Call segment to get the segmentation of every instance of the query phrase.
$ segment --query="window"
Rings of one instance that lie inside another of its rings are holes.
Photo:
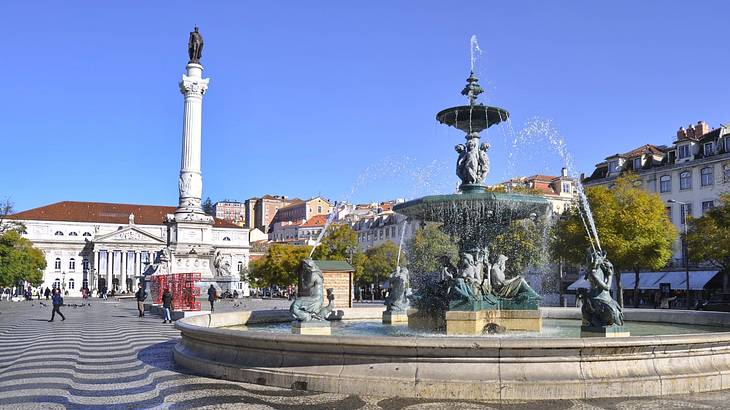
[[[67,235],[70,236],[78,236],[77,232],[71,232]]]
[[[322,212],[322,207],[321,205],[316,209],[318,209],[318,213],[321,214]]]
[[[82,261],[82,268],[84,272],[87,272],[89,269],[89,261],[87,258],[83,258]]]
[[[685,205],[683,203],[680,207],[681,217],[680,219],[682,225],[686,223],[686,216],[692,217],[692,205],[693,204],[689,203]]]
[[[672,214],[672,208],[673,207],[669,206],[667,207],[666,208],[666,213],[668,217],[669,221],[673,223]]]
[[[61,283],[59,278],[56,278],[53,283],[53,288],[60,289],[60,287]]]
[[[714,201],[710,200],[711,201],[703,201],[702,204],[702,213],[704,214],[708,211],[714,207]]]
[[[713,185],[714,181],[714,177],[713,168],[711,167],[706,167],[701,169],[701,186],[708,186]]]
[[[730,137],[725,137],[725,151],[726,153],[730,152]]]
[[[685,172],[680,173],[680,190],[685,190],[690,189],[692,188],[691,179],[691,172],[687,171],[683,171]]]
[[[703,150],[704,156],[710,156],[714,154],[714,143],[712,142],[708,142],[703,145]]]
[[[571,184],[568,182],[563,182],[562,185],[562,192],[565,193],[571,193]]]
[[[54,235],[57,236],[62,236],[64,235],[63,232],[59,231],[56,231]]]
[[[640,170],[642,167],[642,158],[640,157],[638,157],[633,159],[633,169],[636,170]]]
[[[73,258],[72,257],[69,261],[69,270],[71,271],[75,271],[75,259]]]
[[[618,160],[613,160],[615,161],[610,161],[608,165],[609,173],[614,173],[618,172],[619,163]]]
[[[671,192],[671,176],[667,175],[660,177],[660,192],[663,193],[667,192]]]
[[[60,271],[61,269],[61,260],[60,258],[56,258],[54,264],[54,268],[56,271]]]
[[[82,288],[88,289],[88,279],[83,279],[82,282]]]
[[[678,156],[677,154],[678,159],[688,158],[690,155],[690,146],[688,145],[682,145],[678,147]]]
[[[231,241],[230,237],[225,237],[224,236],[223,241]]]
[[[85,232],[81,235],[84,237],[89,237],[92,235],[88,232]]]
[[[72,277],[68,282],[68,289],[74,289],[75,287],[75,281]]]
[[[237,268],[239,273],[243,271],[243,262],[241,261],[239,261],[237,265]]]

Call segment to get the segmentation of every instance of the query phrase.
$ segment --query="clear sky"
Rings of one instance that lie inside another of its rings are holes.
[[[459,95],[469,71],[469,37],[476,34],[483,52],[476,66],[486,92],[481,99],[511,111],[511,126],[497,126],[482,135],[492,143],[490,184],[516,175],[557,174],[563,162],[539,134],[525,138],[524,126],[550,121],[575,157],[575,171],[589,173],[602,158],[647,143],[670,144],[678,126],[705,120],[714,128],[730,120],[730,48],[728,44],[730,1],[534,1],[364,1],[356,2],[252,1],[159,1],[3,1],[2,94],[0,101],[0,197],[11,197],[17,211],[64,200],[176,205],[183,101],[177,85],[187,62],[187,33],[198,23],[205,40],[202,63],[211,82],[203,105],[203,163],[204,197],[242,199],[267,193],[304,197],[317,196],[363,202],[452,191],[456,185],[454,145],[463,141],[463,133],[437,124],[434,113],[466,101]]]

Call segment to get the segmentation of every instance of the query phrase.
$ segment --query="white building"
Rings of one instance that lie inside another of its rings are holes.
[[[562,214],[573,202],[577,194],[574,178],[569,177],[566,168],[562,168],[560,176],[535,175],[527,177],[517,177],[497,185],[509,189],[513,189],[517,188],[526,189],[549,200],[552,206],[552,212],[557,215]]]
[[[585,186],[606,185],[612,187],[616,178],[626,172],[634,172],[640,179],[639,185],[648,191],[658,193],[666,204],[667,213],[681,233],[685,222],[685,205],[668,203],[670,199],[687,204],[687,213],[694,217],[699,217],[707,210],[717,205],[721,193],[730,192],[730,126],[724,126],[711,130],[705,122],[701,121],[694,126],[678,129],[676,138],[671,146],[656,146],[648,144],[622,154],[614,154],[597,164],[594,173],[583,181]],[[680,239],[674,245],[674,266],[681,266],[683,258]]]
[[[65,201],[17,213],[8,218],[22,222],[27,227],[23,235],[46,254],[47,266],[43,274],[43,287],[66,289],[71,296],[79,296],[81,288],[86,287],[91,290],[106,287],[117,292],[134,291],[140,277],[154,261],[159,252],[169,244],[168,225],[164,224],[168,215],[175,212],[176,207]],[[211,243],[224,255],[231,267],[231,274],[237,282],[232,284],[235,288],[244,289],[248,285],[241,283],[238,272],[249,264],[249,248],[248,231],[230,223],[216,219],[212,229]],[[201,271],[202,267],[190,266],[186,272]]]
[[[286,243],[301,245],[313,245],[325,226],[328,216],[326,215],[316,215],[305,221],[292,221],[276,222],[272,225],[272,229],[268,239],[275,242]]]

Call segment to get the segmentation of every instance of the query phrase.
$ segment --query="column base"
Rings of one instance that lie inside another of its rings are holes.
[[[409,318],[406,312],[399,312],[385,311],[382,315],[382,324],[391,324],[408,323]]]
[[[318,335],[331,336],[331,323],[328,321],[313,320],[315,321],[291,321],[291,330],[293,334],[306,335]]]
[[[542,325],[542,318],[539,310],[482,310],[478,311],[450,311],[446,312],[446,331],[447,335],[480,335],[484,333],[500,333],[506,331],[525,331],[540,332]]]

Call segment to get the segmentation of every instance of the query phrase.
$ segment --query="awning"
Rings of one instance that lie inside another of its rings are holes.
[[[639,276],[639,289],[646,290],[658,290],[661,283],[670,283],[672,290],[679,290],[686,289],[686,275],[685,271],[669,271],[667,272],[641,272]],[[715,270],[713,271],[690,271],[689,273],[691,290],[704,290],[705,285],[719,272]],[[621,281],[622,285],[625,290],[630,290],[634,289],[635,281],[635,273],[631,272],[621,272]],[[568,290],[576,290],[579,288],[589,288],[590,286],[586,280],[582,277],[567,287]]]

